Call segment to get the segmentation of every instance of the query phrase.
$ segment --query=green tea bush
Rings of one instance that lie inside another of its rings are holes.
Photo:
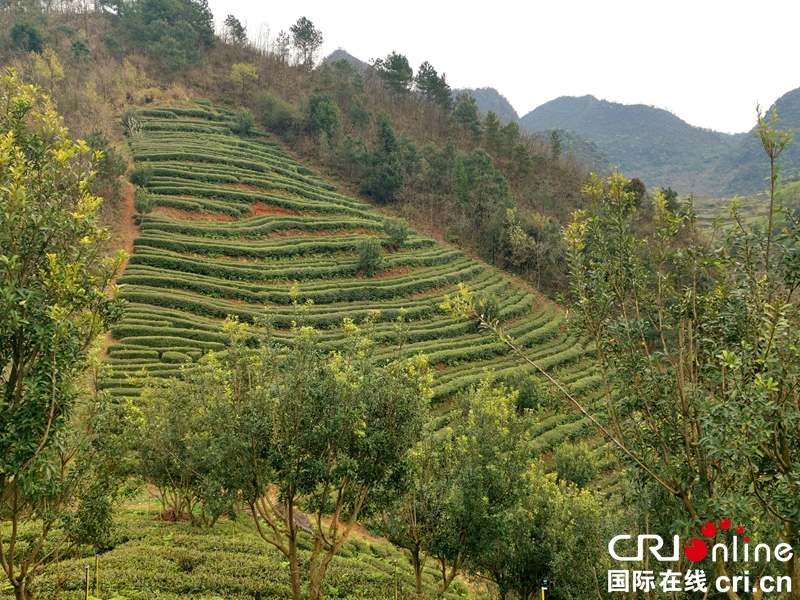
[[[382,265],[382,250],[380,242],[376,236],[371,236],[358,242],[356,247],[358,254],[358,270],[370,276],[374,274]]]

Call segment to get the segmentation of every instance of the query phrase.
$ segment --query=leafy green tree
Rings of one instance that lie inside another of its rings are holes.
[[[17,22],[11,28],[9,34],[14,45],[19,49],[25,52],[30,52],[41,53],[44,47],[41,35],[37,29],[29,24],[24,22]]]
[[[240,98],[240,102],[244,103],[248,89],[251,83],[258,80],[258,70],[256,65],[251,63],[234,63],[227,78],[239,87]]]
[[[367,158],[368,164],[361,182],[361,187],[364,192],[385,203],[393,200],[396,193],[405,181],[405,172],[401,147],[395,135],[388,115],[383,112],[379,112],[376,117],[377,128],[376,135],[376,147]]]
[[[451,121],[461,126],[472,134],[473,139],[479,140],[481,136],[481,124],[478,115],[478,110],[475,98],[467,94],[461,94],[456,98],[455,107],[451,116]]]
[[[551,132],[551,138],[550,142],[551,152],[551,159],[554,161],[558,160],[561,156],[562,148],[560,136],[557,130],[553,129]]]
[[[482,149],[477,149],[467,156],[464,164],[469,183],[469,201],[466,205],[467,212],[470,216],[475,227],[481,231],[485,230],[490,220],[505,211],[506,206],[511,198],[510,187],[500,171],[495,168],[493,158]]]
[[[497,116],[493,111],[489,111],[483,121],[482,126],[483,131],[482,136],[484,148],[491,152],[500,152],[503,148],[503,140],[501,134],[501,127],[500,122]]]
[[[145,481],[155,486],[159,491],[162,508],[162,517],[173,520],[188,519],[196,526],[212,526],[223,513],[234,514],[234,499],[220,479],[223,466],[219,461],[226,457],[206,434],[205,414],[213,405],[213,398],[224,396],[223,380],[209,376],[208,372],[195,370],[184,373],[184,378],[164,380],[153,377],[143,389],[140,404],[141,424],[135,444],[138,452],[139,473]]]
[[[377,59],[373,65],[379,76],[385,83],[396,98],[404,98],[410,92],[413,79],[413,71],[406,56],[393,51],[384,59]]]
[[[120,200],[122,195],[120,177],[125,174],[127,167],[127,161],[114,147],[104,132],[95,128],[86,138],[86,142],[93,151],[101,153],[95,165],[96,174],[92,180],[91,193],[102,197],[106,200],[113,202]]]
[[[90,194],[92,153],[87,143],[70,141],[59,117],[32,86],[21,84],[13,70],[0,79],[0,96],[3,100],[0,116],[0,220],[0,429],[0,522],[0,564],[18,600],[28,600],[32,582],[45,566],[70,553],[83,542],[97,540],[110,520],[109,496],[113,493],[113,478],[96,480],[91,477],[104,466],[98,457],[97,423],[94,418],[103,403],[87,397],[86,378],[91,346],[122,314],[122,302],[107,296],[125,254],[109,257],[105,246],[110,234],[98,225],[99,198]],[[23,543],[21,526],[35,520],[37,524]],[[99,507],[95,514],[88,505]]]
[[[469,200],[469,181],[462,156],[459,154],[455,160],[455,165],[453,171],[451,187],[453,198],[457,206],[462,207],[466,206]]]
[[[444,593],[460,570],[471,560],[490,552],[502,541],[498,536],[508,510],[514,507],[524,492],[523,475],[529,466],[530,452],[528,446],[530,421],[516,413],[516,395],[501,387],[494,387],[487,379],[467,394],[461,405],[460,415],[434,441],[436,446],[432,454],[439,461],[435,468],[438,501],[429,503],[434,509],[424,522],[424,549],[438,562],[442,578],[439,592]]]
[[[240,135],[249,135],[255,125],[255,120],[250,110],[246,108],[241,108],[236,112],[234,125],[231,128],[232,131]]]
[[[642,203],[647,193],[647,188],[640,178],[633,178],[626,184],[625,189],[626,192],[630,192],[634,194],[634,206],[638,208],[642,206]]]
[[[247,44],[247,35],[245,30],[240,21],[233,15],[229,14],[224,21],[225,31],[228,39],[233,43],[237,45],[243,46]]]
[[[290,27],[292,44],[297,53],[297,63],[309,70],[313,68],[316,55],[323,43],[323,37],[321,32],[313,24],[310,20],[305,17],[301,17],[297,22]]]
[[[613,443],[623,457],[673,500],[665,506],[680,513],[670,525],[672,530],[694,531],[703,521],[722,514],[748,524],[749,534],[780,539],[795,547],[798,542],[797,517],[800,513],[797,465],[800,453],[795,426],[799,421],[796,382],[800,369],[796,332],[800,329],[797,293],[800,271],[796,250],[800,237],[800,218],[786,214],[780,233],[775,231],[777,209],[771,192],[765,227],[746,225],[733,204],[734,224],[725,234],[718,253],[702,244],[695,230],[691,205],[672,213],[663,194],[656,192],[654,230],[645,238],[638,237],[632,223],[635,192],[625,190],[629,181],[615,173],[606,182],[594,177],[586,189],[590,201],[587,210],[578,212],[567,233],[576,329],[594,344],[604,383],[606,411],[589,410],[559,382],[528,359],[555,387]],[[776,128],[776,114],[764,119],[759,112],[757,131],[770,161],[772,185],[777,178],[776,160],[792,135]],[[459,297],[444,303],[458,312],[465,310],[499,334],[496,325],[482,320],[463,289]],[[792,581],[792,598],[800,595],[797,557],[781,565]],[[748,565],[724,563],[718,555],[713,565],[718,575],[727,575],[729,569],[740,572]],[[500,334],[508,345],[525,357],[512,341]],[[739,598],[737,591],[726,592],[731,600]]]
[[[135,185],[142,187],[146,187],[155,174],[154,168],[148,163],[141,163],[136,168],[132,169],[128,176],[129,181]]]
[[[155,206],[155,199],[152,194],[149,193],[145,187],[138,187],[135,191],[133,200],[134,208],[140,215],[149,214]]]
[[[404,219],[396,219],[388,217],[385,217],[383,221],[383,229],[387,236],[388,236],[393,248],[397,249],[403,246],[409,234],[408,222]]]
[[[345,344],[339,352],[323,352],[317,345],[317,332],[304,325],[301,311],[288,349],[273,342],[268,326],[258,348],[250,351],[243,344],[249,333],[242,325],[228,324],[234,341],[213,376],[222,379],[226,392],[208,412],[209,429],[221,450],[227,489],[237,490],[249,507],[260,536],[287,556],[291,577],[293,599],[300,600],[302,593],[300,568],[307,569],[309,599],[321,600],[321,585],[329,564],[344,543],[365,508],[379,509],[404,488],[404,458],[419,438],[429,398],[431,379],[424,356],[379,363],[374,358],[374,345],[353,323],[345,321]],[[311,513],[311,551],[302,561],[298,553],[299,509]]]
[[[122,16],[127,31],[136,44],[163,61],[173,71],[179,70],[189,63],[198,63],[202,60],[203,52],[214,45],[213,16],[205,0],[134,0],[125,6]]]
[[[437,105],[446,113],[452,109],[452,91],[443,74],[439,76],[435,69],[429,62],[425,61],[420,66],[416,74],[413,79],[415,89],[430,103]]]
[[[330,141],[335,133],[341,129],[341,114],[339,108],[327,94],[319,95],[316,94],[309,97],[309,121],[312,131],[318,134],[324,133]]]
[[[572,483],[581,488],[585,488],[597,474],[598,469],[595,459],[587,445],[583,443],[574,444],[564,443],[557,448],[554,457],[559,480]]]
[[[371,277],[381,266],[383,261],[382,252],[382,248],[380,242],[376,236],[368,236],[359,242],[357,247],[358,257],[358,270]]]

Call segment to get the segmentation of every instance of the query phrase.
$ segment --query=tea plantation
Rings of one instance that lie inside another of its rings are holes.
[[[454,292],[461,281],[477,294],[497,299],[497,315],[510,335],[543,367],[557,372],[577,392],[588,391],[598,383],[583,344],[565,331],[563,314],[556,307],[494,269],[412,231],[402,244],[393,244],[384,230],[384,217],[367,204],[337,193],[336,188],[294,160],[260,131],[243,138],[232,133],[234,112],[198,100],[195,107],[140,110],[135,117],[139,131],[129,139],[138,173],[147,173],[145,184],[153,210],[136,218],[140,230],[129,264],[119,279],[120,295],[130,303],[124,320],[113,328],[107,363],[111,371],[102,384],[113,395],[138,395],[143,375],[172,377],[198,364],[209,351],[224,351],[227,341],[221,325],[229,314],[249,323],[269,311],[279,342],[297,317],[293,301],[314,303],[306,321],[320,330],[325,347],[335,348],[343,337],[342,320],[348,318],[361,323],[371,311],[381,311],[374,332],[381,353],[390,354],[398,343],[397,317],[405,318],[404,349],[410,353],[425,353],[436,370],[435,401],[442,401],[481,379],[489,369],[499,378],[519,377],[526,369],[506,347],[468,322],[454,321],[439,308],[445,294]],[[359,267],[358,245],[371,235],[379,239],[382,262],[370,277]]]

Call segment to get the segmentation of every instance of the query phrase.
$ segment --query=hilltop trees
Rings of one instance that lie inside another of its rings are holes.
[[[0,529],[0,563],[18,600],[27,600],[31,583],[43,567],[85,541],[99,539],[109,519],[109,495],[113,493],[114,478],[94,480],[90,476],[106,467],[100,456],[104,441],[97,437],[95,417],[103,408],[101,399],[87,397],[82,387],[89,364],[89,351],[96,338],[121,317],[121,303],[106,296],[123,256],[106,257],[107,231],[98,226],[97,214],[101,199],[90,194],[92,154],[87,144],[70,140],[59,118],[33,86],[22,85],[13,71],[0,78],[0,165],[0,334],[0,521],[12,523]],[[40,521],[34,532],[26,531],[23,544],[21,525],[32,519]]]
[[[213,16],[205,0],[136,0],[124,6],[123,20],[133,41],[159,58],[173,71],[178,71],[188,63],[198,63],[202,57],[202,51],[214,45]]]
[[[384,59],[378,59],[374,61],[373,65],[377,72],[379,77],[383,80],[394,96],[398,99],[402,99],[410,92],[413,79],[413,71],[406,56],[393,51]]]
[[[313,24],[310,20],[305,17],[301,17],[297,22],[290,27],[290,31],[292,38],[292,44],[297,52],[297,60],[298,64],[309,70],[313,68],[316,55],[324,40],[322,34]]]

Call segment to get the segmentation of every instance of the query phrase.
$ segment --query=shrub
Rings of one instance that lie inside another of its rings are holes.
[[[582,488],[586,487],[596,475],[598,470],[595,458],[585,443],[577,444],[563,444],[559,446],[555,453],[555,460],[557,473],[560,480],[571,482]]]
[[[141,214],[147,214],[151,212],[155,203],[153,196],[144,188],[140,187],[134,192],[134,207],[137,212]]]
[[[36,28],[26,23],[17,23],[10,29],[10,36],[12,41],[17,48],[25,52],[32,52],[41,53],[43,49],[43,41],[40,33]]]
[[[501,310],[500,304],[496,295],[489,293],[480,293],[475,300],[475,307],[478,313],[482,315],[485,320],[489,321],[493,321],[499,318]]]
[[[387,217],[383,221],[383,227],[384,231],[389,237],[392,247],[396,249],[403,246],[408,236],[409,232],[408,225],[405,219],[395,219]]]
[[[380,267],[383,261],[380,241],[374,236],[369,236],[357,244],[358,258],[358,270],[363,272],[368,275],[373,275]]]
[[[235,133],[242,135],[248,135],[254,127],[255,123],[252,113],[246,108],[242,108],[236,113],[235,124],[231,126],[231,130]]]
[[[164,351],[161,356],[161,361],[165,363],[176,363],[174,364],[187,363],[192,362],[192,358],[186,354],[181,352],[173,351]]]
[[[128,178],[131,183],[138,186],[145,187],[147,186],[154,175],[154,168],[148,164],[143,165],[133,169],[130,173]]]

